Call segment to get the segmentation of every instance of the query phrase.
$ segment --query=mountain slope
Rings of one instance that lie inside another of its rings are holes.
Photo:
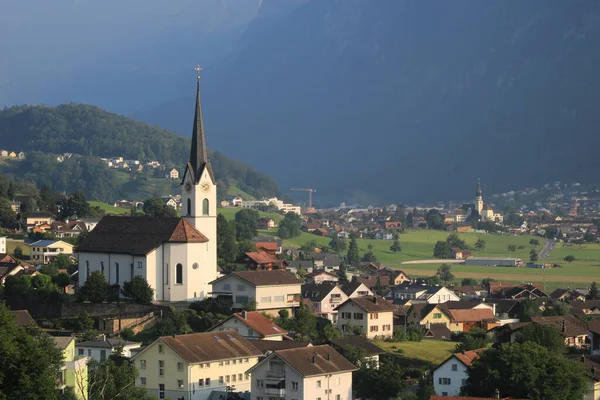
[[[22,106],[10,108],[0,111],[0,143],[11,151],[23,151],[32,155],[15,172],[35,180],[43,175],[55,185],[54,190],[74,190],[71,186],[77,180],[86,185],[93,185],[94,170],[105,175],[105,180],[117,181],[115,177],[101,171],[102,163],[87,161],[82,164],[76,161],[72,161],[76,176],[61,177],[61,169],[51,166],[52,162],[38,152],[60,154],[65,152],[98,157],[114,157],[121,156],[126,159],[136,159],[142,161],[157,160],[168,166],[182,169],[189,156],[191,139],[182,137],[172,132],[105,111],[93,106],[76,104],[68,104],[55,107],[35,106]],[[272,196],[278,193],[277,184],[272,179],[237,161],[230,159],[218,152],[211,152],[211,159],[222,193],[226,193],[228,186],[233,185],[255,197]],[[118,195],[112,185],[106,190],[98,190],[102,195],[92,199],[102,200],[113,199]],[[91,166],[89,174],[80,174],[82,166]],[[89,187],[89,192],[96,192],[97,187]],[[66,161],[63,167],[71,164]]]
[[[464,0],[377,0],[312,0],[289,15],[274,19],[254,19],[233,54],[203,81],[208,125],[215,136],[214,147],[229,149],[234,157],[270,171],[284,185],[317,187],[320,199],[338,200],[373,196],[386,201],[417,201],[462,197],[471,192],[478,176],[490,192],[537,185],[553,180],[593,181],[600,163],[594,148],[600,145],[600,137],[595,131],[600,122],[600,114],[595,109],[600,99],[600,80],[596,72],[600,66],[600,2],[591,0],[546,0],[483,2]],[[142,118],[183,133],[184,99],[155,107]],[[270,143],[278,143],[282,150],[258,159],[254,156]]]

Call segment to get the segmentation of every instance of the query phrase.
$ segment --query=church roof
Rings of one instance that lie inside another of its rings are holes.
[[[77,248],[77,252],[97,252],[139,255],[145,255],[165,242],[186,243],[203,243],[208,242],[208,238],[192,226],[189,222],[182,218],[170,217],[131,217],[107,216],[102,218],[96,227],[91,231]]]
[[[215,180],[208,154],[208,149],[204,132],[203,121],[202,108],[200,96],[200,91],[199,80],[198,78],[197,87],[197,91],[195,111],[192,138],[192,143],[189,161],[186,166],[186,170],[190,170],[193,179],[195,183],[198,183],[205,169],[207,170],[213,182],[215,182]]]

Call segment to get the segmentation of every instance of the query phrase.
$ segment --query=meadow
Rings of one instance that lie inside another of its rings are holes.
[[[87,202],[93,207],[99,207],[103,210],[104,210],[106,214],[117,215],[125,214],[130,212],[131,211],[124,208],[116,207],[115,207],[105,203],[93,201],[92,201]]]
[[[423,340],[419,342],[408,341],[404,342],[396,342],[374,341],[374,343],[388,353],[405,358],[421,360],[432,364],[433,365],[438,365],[449,357],[455,350],[457,342],[430,340]]]

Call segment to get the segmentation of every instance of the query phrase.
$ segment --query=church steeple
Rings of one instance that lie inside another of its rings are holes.
[[[477,189],[476,192],[476,197],[482,197],[482,192],[480,180],[478,177]]]
[[[189,161],[189,167],[191,170],[194,181],[198,183],[205,169],[207,170],[214,184],[215,181],[208,153],[208,149],[204,132],[203,122],[202,107],[200,93],[200,77],[198,74],[197,81],[197,87],[196,100],[191,149]],[[198,66],[195,70],[199,72],[202,69]]]

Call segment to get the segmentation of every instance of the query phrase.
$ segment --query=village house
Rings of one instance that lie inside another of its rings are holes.
[[[564,337],[566,346],[578,349],[589,349],[591,341],[590,334],[590,330],[587,323],[573,316],[531,317],[531,322],[523,322],[506,324],[495,328],[494,333],[499,340],[509,337],[511,343],[516,341],[519,337],[520,331],[524,326],[531,324],[547,325],[555,327],[560,334]]]
[[[279,260],[275,258],[268,253],[264,251],[258,251],[256,252],[249,252],[245,253],[246,259],[246,269],[253,271],[265,271],[280,270],[285,271],[287,263],[285,260]]]
[[[22,229],[27,232],[30,232],[36,227],[43,224],[47,224],[49,227],[52,222],[56,220],[56,216],[50,212],[44,211],[33,211],[35,212],[20,213],[20,224]]]
[[[440,396],[459,396],[461,387],[465,385],[468,377],[468,369],[473,362],[479,358],[479,353],[484,349],[455,353],[435,368],[433,372],[433,380],[435,393]]]
[[[466,309],[449,309],[452,324],[450,328],[453,331],[460,330],[456,328],[462,328],[462,332],[467,332],[473,328],[479,328],[487,331],[499,325],[495,316],[491,308],[487,307],[482,308]]]
[[[566,301],[570,302],[571,301],[585,301],[587,296],[575,290],[569,289],[561,289],[559,288],[550,293],[549,297],[555,300]]]
[[[142,344],[141,342],[133,342],[115,338],[108,338],[104,334],[100,340],[77,342],[75,348],[79,357],[88,357],[97,361],[103,361],[105,360],[118,349],[122,349],[122,356],[130,358],[136,351],[136,350],[141,348]]]
[[[320,284],[324,282],[333,282],[338,283],[339,279],[338,275],[328,272],[320,270],[322,271],[317,271],[307,274],[305,279],[307,283]]]
[[[543,292],[540,284],[530,284],[516,285],[512,283],[500,282],[490,282],[487,284],[489,296],[495,298],[518,299],[528,298],[529,299],[535,299],[543,297],[550,297],[545,293]]]
[[[256,248],[257,252],[263,252],[274,258],[276,257],[276,255],[281,253],[281,248],[280,244],[276,241],[260,241],[252,240]]]
[[[52,261],[59,255],[72,255],[74,246],[61,240],[39,240],[29,245],[31,250],[31,261],[43,264],[46,264]]]
[[[55,237],[60,238],[69,238],[78,236],[83,233],[87,231],[86,224],[82,221],[69,221],[65,222],[61,221],[53,221],[50,225],[50,231]]]
[[[450,290],[443,286],[428,286],[417,284],[405,284],[396,286],[392,290],[393,298],[398,299],[408,299],[425,302],[431,304],[444,303],[450,301],[457,301],[461,299],[458,296]]]
[[[251,400],[275,399],[279,398],[348,400],[352,399],[352,374],[357,368],[329,345],[320,345],[275,351],[246,372],[252,375]]]
[[[88,368],[87,364],[89,360],[87,357],[77,357],[75,351],[75,339],[71,336],[60,336],[58,337],[53,337],[56,347],[62,351],[63,359],[63,364],[56,377],[57,383],[57,389],[64,394],[68,387],[75,395],[78,400],[88,400]]]
[[[406,319],[408,324],[415,324],[424,326],[428,324],[442,324],[453,332],[463,332],[462,325],[456,325],[452,324],[452,317],[449,310],[444,303],[440,304],[434,304],[419,303],[411,305],[406,314]]]
[[[8,157],[9,152],[8,151],[3,149],[4,150],[0,150],[0,156],[4,157]]]
[[[167,177],[168,179],[172,179],[175,180],[179,179],[179,171],[178,173],[177,169],[173,168],[174,169],[171,169]]]
[[[312,273],[314,269],[313,261],[311,260],[295,260],[293,261],[287,261],[288,267],[287,265],[286,271],[289,271],[291,273],[297,274],[301,271],[303,271],[307,273]]]
[[[264,217],[266,218],[260,218],[258,222],[259,228],[260,229],[272,229],[278,227],[274,219],[268,218]]]
[[[261,313],[257,311],[241,311],[243,312],[234,313],[226,319],[208,330],[208,332],[218,332],[228,330],[233,330],[239,333],[246,339],[255,340],[281,341],[285,339],[288,332],[274,323]]]
[[[252,343],[233,330],[216,332],[196,333],[184,335],[162,336],[131,358],[140,374],[136,381],[136,386],[146,389],[149,395],[159,399],[207,400],[213,391],[226,392],[227,386],[234,386],[236,392],[249,392],[251,385],[251,376],[246,371],[257,363],[262,354]]]
[[[337,327],[343,331],[346,335],[355,333],[348,330],[355,327],[360,330],[360,334],[365,335],[368,339],[392,337],[393,333],[393,321],[394,307],[388,301],[381,297],[377,296],[360,297],[350,298],[337,307],[338,314]]]
[[[301,286],[303,282],[290,273],[280,270],[271,271],[237,271],[209,283],[213,285],[213,296],[232,302],[234,309],[242,309],[253,298],[256,302],[256,311],[265,312],[270,315],[276,316],[280,310],[286,309],[293,315],[294,309],[299,306],[301,299]]]
[[[361,282],[359,282],[354,280],[342,286],[342,289],[346,295],[350,298],[360,297],[367,296],[372,296],[374,295],[373,291]]]
[[[472,254],[470,251],[455,247],[450,249],[451,258],[458,260],[464,260],[472,256]]]
[[[324,282],[319,284],[312,283],[303,285],[301,293],[302,293],[304,301],[310,301],[313,310],[316,315],[336,323],[338,314],[336,307],[348,299],[348,296],[342,291],[341,287],[334,282]]]

